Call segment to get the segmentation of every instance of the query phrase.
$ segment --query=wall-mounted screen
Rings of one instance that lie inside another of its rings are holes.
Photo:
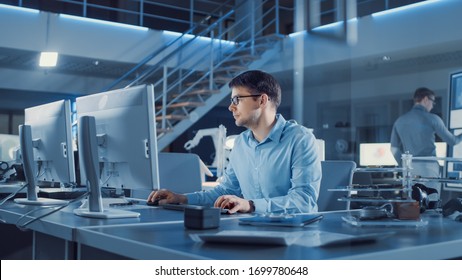
[[[459,73],[454,73],[450,75],[450,83],[449,87],[450,93],[450,128],[453,129],[458,128],[462,128],[462,72],[457,72]]]
[[[462,180],[462,162],[453,162],[449,161],[448,163],[447,161],[447,172],[446,177],[452,179],[458,180]],[[454,146],[453,147],[452,152],[452,156],[453,158],[462,159],[462,143],[460,143]],[[462,192],[462,183],[448,183],[444,186],[446,190],[453,191]],[[458,129],[453,131],[457,135],[462,133],[462,129]]]

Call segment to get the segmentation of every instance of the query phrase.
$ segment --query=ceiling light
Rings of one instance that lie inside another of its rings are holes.
[[[383,56],[382,57],[382,61],[390,61],[391,59],[391,57],[386,55],[385,55]]]
[[[39,64],[40,67],[55,67],[57,64],[58,57],[58,53],[56,52],[41,52]]]

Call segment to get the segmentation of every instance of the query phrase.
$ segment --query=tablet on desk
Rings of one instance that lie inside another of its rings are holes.
[[[257,216],[242,218],[238,222],[242,225],[267,226],[297,227],[302,227],[320,220],[324,217],[320,214],[298,214],[296,215],[270,216],[267,215],[263,216]]]

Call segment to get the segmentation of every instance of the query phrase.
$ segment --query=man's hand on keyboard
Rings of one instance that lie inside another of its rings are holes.
[[[175,203],[183,204],[187,204],[187,197],[184,195],[175,193],[165,189],[161,189],[161,190],[151,192],[151,193],[148,197],[147,201],[148,203],[161,205],[166,204],[177,204]]]

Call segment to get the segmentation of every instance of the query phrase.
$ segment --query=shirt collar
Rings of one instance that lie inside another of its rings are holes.
[[[270,141],[280,142],[281,136],[282,138],[282,133],[284,129],[286,122],[287,122],[281,114],[276,114],[276,122],[275,124],[268,135],[264,140],[259,143],[260,144]],[[253,136],[251,130],[247,130],[245,134],[246,138],[247,141],[252,140],[252,141],[256,141]]]
[[[420,104],[416,104],[412,107],[415,109],[425,111],[427,112],[427,109],[422,105]]]

